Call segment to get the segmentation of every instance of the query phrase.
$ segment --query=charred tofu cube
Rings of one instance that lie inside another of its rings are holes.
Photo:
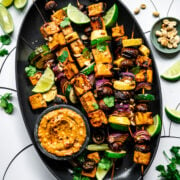
[[[90,120],[91,125],[94,127],[99,127],[103,124],[107,124],[108,123],[107,118],[103,111],[102,110],[98,110],[90,113],[88,113],[88,116]]]
[[[153,112],[136,112],[135,115],[135,121],[136,125],[149,125],[153,124],[154,120],[153,122],[152,113]]]
[[[51,15],[51,20],[57,24],[57,25],[61,25],[60,24],[65,18],[67,16],[65,11],[62,9],[61,9],[57,11]]]
[[[101,3],[93,4],[88,6],[88,13],[89,17],[96,16],[101,14],[104,13],[104,8],[105,10],[104,3],[103,2],[99,2]]]
[[[64,35],[65,36],[66,36],[74,32],[73,31],[73,30],[71,26],[69,26],[71,25],[67,26],[63,28],[62,27],[62,31]]]
[[[147,68],[147,67],[151,66],[152,62],[152,60],[147,56],[143,56],[139,55],[136,60],[136,65],[138,66]]]
[[[92,17],[91,20],[91,26],[93,31],[96,30],[102,29],[105,30],[105,24],[103,18],[103,17],[98,16],[96,17]]]
[[[113,75],[111,71],[112,65],[110,64],[105,64],[100,63],[96,64],[94,69],[95,71],[95,76],[96,78],[105,77],[112,77],[112,75]]]
[[[153,79],[153,73],[152,69],[147,69],[147,82],[152,83]]]
[[[95,40],[99,38],[103,38],[108,36],[107,31],[105,30],[94,30],[93,32],[92,30],[91,37],[91,41]]]
[[[134,151],[134,156],[133,161],[137,164],[148,165],[150,161],[151,153],[150,152],[146,153],[145,153],[138,151]]]
[[[38,93],[39,94],[35,94],[29,97],[29,101],[33,110],[41,108],[46,108],[47,106],[46,102],[43,98],[42,94]]]
[[[85,93],[91,89],[92,88],[90,83],[89,80],[86,75],[82,74],[77,75],[75,78],[72,79],[71,83],[73,84],[76,95],[79,96]]]
[[[54,37],[49,37],[49,40],[48,45],[51,51],[55,50],[58,46],[65,46],[66,44],[66,42],[64,36],[62,32],[58,33],[56,33],[52,36]]]
[[[65,64],[68,62],[74,62],[74,60],[73,60],[70,52],[68,48],[69,47],[64,47],[62,48],[58,51],[57,50],[56,55],[57,57],[61,56],[64,52],[65,51],[69,52],[68,53],[68,56],[64,62],[62,63]]]
[[[75,63],[69,62],[64,66],[64,71],[65,75],[67,78],[69,80],[77,74],[79,73],[79,71]]]
[[[124,27],[122,24],[121,26],[117,26],[112,28],[112,37],[119,37],[124,36],[125,32],[124,31]]]
[[[88,160],[89,159],[93,159],[97,164],[99,162],[101,158],[100,157],[99,153],[98,152],[94,152],[87,155]]]
[[[87,58],[82,55],[80,57],[76,59],[76,60],[81,68],[85,67],[83,66],[87,66],[91,63],[91,59]]]
[[[139,48],[140,53],[145,56],[149,56],[150,54],[150,50],[147,46],[143,45],[142,44]]]
[[[70,34],[65,36],[66,43],[70,43],[78,39],[79,38],[79,34],[78,36],[77,32],[74,32]]]
[[[104,46],[106,47],[105,51],[99,51],[97,48],[93,49],[92,50],[93,55],[96,63],[98,64],[99,63],[112,63],[112,57],[108,46]]]
[[[86,93],[80,98],[80,100],[82,105],[86,112],[89,113],[93,111],[97,110],[98,106],[94,96],[92,92],[90,91]]]
[[[59,26],[54,22],[47,22],[49,23],[45,23],[40,29],[41,32],[44,38],[48,37],[49,36],[59,32],[60,30]]]
[[[141,69],[135,76],[135,80],[138,82],[142,82],[145,81],[146,71],[147,70]]]
[[[77,40],[70,44],[71,49],[74,54],[81,54],[83,50],[85,47],[80,39]]]
[[[29,77],[31,83],[34,87],[36,85],[42,75],[42,73],[40,72],[35,73],[34,75]]]

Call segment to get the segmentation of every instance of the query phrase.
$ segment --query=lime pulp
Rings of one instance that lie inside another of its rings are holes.
[[[9,7],[13,2],[13,0],[0,0],[0,3],[5,7]]]
[[[17,9],[21,9],[25,7],[27,3],[27,0],[14,0],[14,5]]]

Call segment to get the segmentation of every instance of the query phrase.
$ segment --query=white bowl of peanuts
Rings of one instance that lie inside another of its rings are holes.
[[[151,41],[155,48],[159,51],[163,53],[169,54],[176,53],[180,51],[180,20],[176,19],[178,18],[170,17],[166,17],[159,20],[154,24],[152,28],[150,38],[151,36]]]

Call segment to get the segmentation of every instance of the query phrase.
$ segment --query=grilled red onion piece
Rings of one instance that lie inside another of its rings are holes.
[[[112,86],[112,84],[109,79],[103,79],[105,78],[97,80],[96,81],[96,90],[97,90],[102,87],[105,86]]]
[[[138,151],[145,153],[150,151],[150,146],[145,144],[136,144],[135,146],[135,150]]]
[[[142,104],[138,104],[135,106],[135,110],[140,112],[144,112],[148,111],[148,105],[146,104],[140,103]]]
[[[141,144],[144,143],[149,142],[151,138],[149,134],[146,130],[138,130],[140,131],[136,131],[134,134],[134,139],[135,143]]]
[[[150,90],[152,89],[151,84],[146,82],[141,82],[143,83],[139,83],[136,87],[135,91],[137,91],[141,89]]]
[[[90,74],[88,77],[89,81],[92,87],[94,85],[95,81],[95,75],[94,74]]]
[[[127,76],[132,77],[134,80],[135,76],[133,73],[129,72],[121,72],[121,75],[122,77]]]

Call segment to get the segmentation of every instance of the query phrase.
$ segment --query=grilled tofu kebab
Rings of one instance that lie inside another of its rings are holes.
[[[55,75],[56,84],[47,93],[37,93],[29,97],[30,103],[33,109],[46,108],[48,102],[54,101],[56,103],[71,103],[78,107],[79,101],[88,117],[92,130],[92,144],[88,145],[87,150],[94,151],[87,154],[85,160],[81,164],[82,170],[81,174],[91,178],[95,178],[98,169],[97,165],[104,157],[114,159],[122,158],[126,153],[123,145],[127,139],[132,139],[135,144],[134,157],[133,159],[135,163],[143,165],[148,165],[151,155],[149,143],[150,141],[150,136],[146,130],[146,126],[153,124],[152,112],[149,111],[148,102],[155,100],[154,95],[144,92],[152,90],[153,72],[151,66],[150,51],[143,43],[141,38],[128,37],[125,33],[124,26],[116,24],[112,29],[112,36],[108,35],[103,17],[106,8],[106,4],[102,2],[90,5],[86,7],[78,2],[78,6],[81,11],[89,16],[90,20],[90,25],[84,29],[84,34],[79,37],[78,33],[74,30],[64,8],[54,12],[51,16],[51,21],[44,24],[40,29],[42,35],[48,44],[38,47],[29,57],[30,64],[39,70],[43,70],[48,67],[52,69]],[[29,78],[33,86],[35,86],[43,73],[39,71]]]

